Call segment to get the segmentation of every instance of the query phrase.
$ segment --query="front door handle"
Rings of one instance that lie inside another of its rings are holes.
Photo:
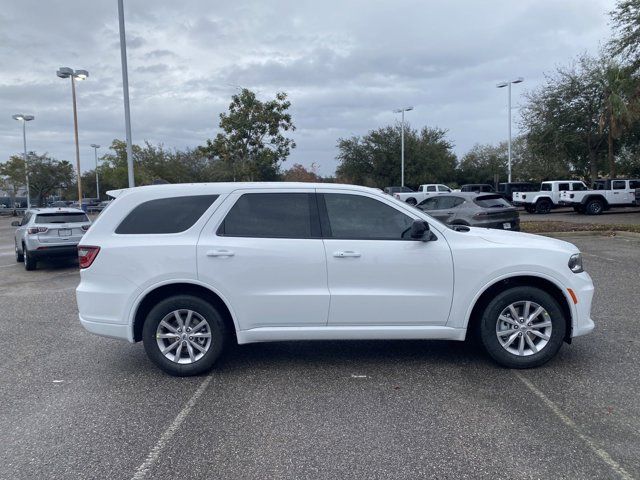
[[[206,255],[210,257],[229,257],[234,256],[234,252],[229,250],[221,249],[218,249],[214,250],[210,250],[206,252]]]
[[[333,255],[334,257],[339,258],[355,257],[356,258],[361,256],[362,255],[358,252],[352,251],[335,251]]]

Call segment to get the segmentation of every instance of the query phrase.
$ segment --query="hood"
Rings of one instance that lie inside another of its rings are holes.
[[[522,247],[530,246],[556,250],[571,253],[578,253],[579,249],[574,245],[568,242],[540,235],[531,234],[527,233],[494,229],[471,227],[469,232],[460,232],[460,234],[473,236],[495,244],[510,245]]]

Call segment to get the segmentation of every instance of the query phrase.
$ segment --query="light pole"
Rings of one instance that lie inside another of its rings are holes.
[[[511,145],[511,125],[512,121],[511,116],[511,85],[514,84],[521,83],[524,81],[523,77],[519,77],[515,79],[503,82],[497,84],[497,88],[501,88],[508,87],[508,182],[510,183],[512,179],[512,174]]]
[[[89,145],[94,149],[95,164],[96,182],[96,196],[99,202],[100,197],[99,192],[99,183],[98,164],[97,153],[97,149],[101,146],[97,144],[93,144]]]
[[[78,135],[78,126],[76,101],[75,80],[85,80],[89,75],[88,71],[84,70],[74,70],[68,67],[60,67],[57,72],[57,76],[61,78],[71,78],[72,94],[73,108],[75,141],[76,151],[77,175],[79,209],[82,208],[82,190],[81,181],[80,158]]]
[[[126,145],[127,159],[128,181],[130,189],[135,186],[133,166],[133,158],[131,134],[130,109],[129,100],[128,69],[127,65],[126,42],[123,0],[118,0],[119,27],[121,54],[122,73],[123,83],[123,90],[125,117],[125,127]]]
[[[30,201],[29,176],[28,167],[27,145],[26,142],[26,122],[34,120],[35,117],[32,115],[16,114],[11,117],[14,119],[22,122],[23,132],[24,159],[25,164],[26,182],[27,203],[27,207],[29,210],[31,206]]]
[[[401,130],[401,187],[404,187],[404,122],[404,116],[405,112],[413,110],[414,106],[405,107],[395,110],[394,109],[394,113],[402,113]]]

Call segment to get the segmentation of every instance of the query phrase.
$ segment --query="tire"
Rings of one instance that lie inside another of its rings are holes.
[[[576,213],[583,214],[585,213],[584,207],[582,206],[574,206],[573,209]]]
[[[222,316],[212,305],[199,297],[188,295],[179,295],[163,299],[153,307],[147,316],[143,328],[142,337],[145,350],[150,360],[163,371],[174,376],[190,376],[203,374],[211,369],[216,361],[220,357],[228,340],[228,332]],[[199,337],[195,339],[182,329],[179,334],[183,340],[166,352],[171,358],[162,353],[161,348],[166,348],[175,343],[173,338],[157,338],[156,334],[165,335],[178,335],[174,332],[179,328],[180,322],[176,316],[177,311],[185,329],[195,327],[204,321],[205,325],[190,333]],[[177,353],[179,357],[179,364],[174,360]],[[188,326],[189,311],[192,312]],[[167,323],[173,330],[166,328]],[[199,345],[201,350],[194,346]],[[159,325],[164,321],[163,326]]]
[[[604,205],[602,201],[598,199],[592,199],[587,202],[584,208],[586,214],[591,215],[597,215],[601,214],[604,210]]]
[[[526,204],[524,207],[526,212],[530,213],[531,214],[535,212],[535,208],[533,206]]]
[[[25,270],[30,271],[34,271],[37,267],[37,260],[29,252],[25,245],[23,245],[23,259]]]
[[[535,213],[540,214],[547,214],[551,211],[552,205],[552,204],[549,200],[543,199],[536,202],[535,207]]]
[[[415,206],[417,203],[416,199],[412,197],[413,198],[408,198],[406,201],[407,204]]]
[[[481,343],[488,354],[499,364],[505,367],[520,369],[541,366],[555,356],[561,347],[566,333],[566,320],[562,310],[555,299],[543,290],[533,287],[520,286],[509,289],[497,295],[487,306],[482,315],[479,326]],[[531,302],[529,312],[532,316],[541,307],[543,311],[529,322],[520,320],[526,310],[526,302]],[[514,321],[509,306],[514,306],[518,319]],[[541,336],[532,334],[536,330]],[[499,341],[499,332],[507,332],[502,334]],[[535,349],[531,347],[529,341],[534,345]]]
[[[15,252],[16,262],[18,263],[22,263],[24,260],[24,254],[19,251],[17,243],[15,245]]]

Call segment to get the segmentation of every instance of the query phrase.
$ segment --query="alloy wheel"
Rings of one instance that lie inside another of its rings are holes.
[[[518,301],[507,306],[500,314],[496,323],[496,335],[501,346],[510,353],[517,356],[527,356],[535,354],[545,348],[551,338],[552,326],[551,318],[545,308],[532,301]]]
[[[189,309],[180,309],[169,313],[159,322],[156,332],[156,339],[159,350],[170,361],[180,364],[192,364],[201,359],[211,347],[212,339],[211,329],[208,321],[201,314]]]

